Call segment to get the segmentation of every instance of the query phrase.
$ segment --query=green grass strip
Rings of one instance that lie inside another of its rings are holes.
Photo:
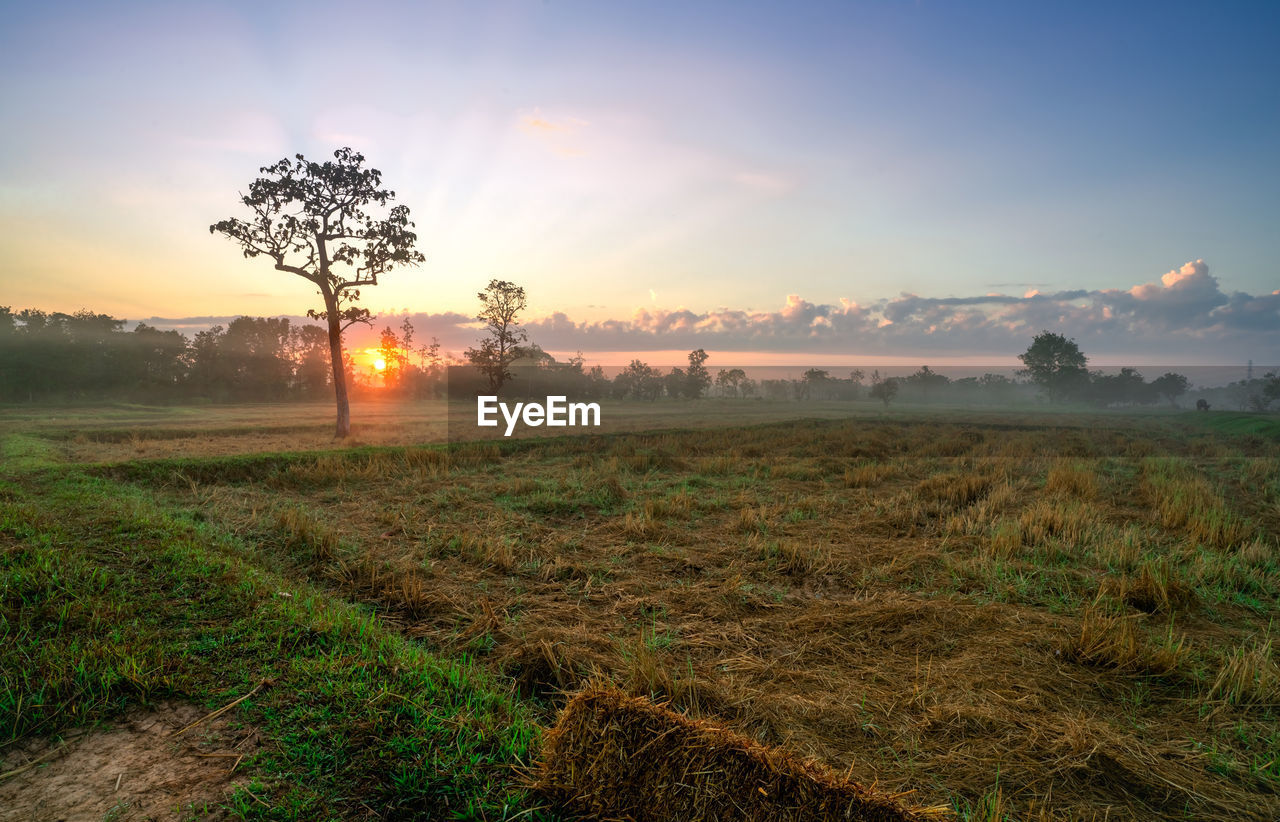
[[[76,471],[32,473],[0,484],[0,747],[30,736],[54,735],[87,722],[109,718],[130,706],[176,696],[216,708],[267,683],[236,710],[261,730],[265,743],[245,772],[252,781],[233,798],[233,810],[246,819],[367,819],[370,809],[385,819],[551,819],[521,784],[520,770],[533,756],[540,729],[500,685],[465,661],[447,661],[384,627],[372,613],[266,571],[254,561],[253,549],[214,527],[160,507],[145,489]]]

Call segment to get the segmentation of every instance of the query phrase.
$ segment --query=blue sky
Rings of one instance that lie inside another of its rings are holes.
[[[492,276],[525,284],[535,311],[557,343],[589,330],[596,350],[677,348],[699,336],[737,350],[988,354],[1006,350],[1036,322],[1057,323],[1108,351],[1279,360],[1280,161],[1280,5],[1266,3],[598,3],[549,1],[516,3],[332,4],[50,4],[9,10],[0,38],[0,260],[0,303],[68,311],[84,307],[128,317],[303,313],[313,299],[305,284],[240,256],[206,226],[237,211],[236,195],[262,165],[298,151],[319,156],[348,143],[363,152],[413,211],[427,265],[395,275],[366,296],[369,307],[444,317],[473,311],[475,293]],[[955,303],[993,293],[1019,297],[1071,294],[1053,303]],[[1141,289],[1202,259],[1171,296]],[[902,314],[904,294],[928,302],[929,317]],[[860,322],[822,324],[852,305]],[[810,322],[807,332],[774,333],[791,320]],[[654,317],[684,317],[682,337]]]

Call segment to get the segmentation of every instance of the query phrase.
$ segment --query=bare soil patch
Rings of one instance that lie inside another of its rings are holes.
[[[0,820],[7,822],[76,822],[80,820],[219,820],[231,817],[221,806],[232,791],[240,770],[259,745],[257,732],[226,716],[210,719],[179,733],[208,712],[188,703],[168,702],[126,713],[108,727],[69,734],[64,743],[45,739],[30,740],[0,757],[0,774],[12,774],[0,778]]]

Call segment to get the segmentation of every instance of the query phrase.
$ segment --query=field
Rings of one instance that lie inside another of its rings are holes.
[[[710,401],[626,406],[612,434],[443,445],[444,413],[440,404],[357,406],[354,447],[334,450],[327,406],[0,410],[0,663],[0,740],[9,749],[118,715],[128,706],[180,698],[214,709],[254,690],[233,714],[264,741],[240,769],[230,808],[242,818],[554,818],[556,811],[525,783],[541,734],[573,691],[602,679],[798,753],[925,805],[948,805],[959,819],[1277,819],[1280,814],[1280,671],[1272,629],[1280,607],[1280,444],[1273,427],[1236,414],[1083,415]]]

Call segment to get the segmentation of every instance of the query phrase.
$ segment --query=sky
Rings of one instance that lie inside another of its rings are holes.
[[[344,145],[361,151],[411,212],[426,263],[385,277],[363,303],[386,316],[409,312],[423,334],[461,349],[475,336],[476,293],[493,277],[526,287],[530,338],[552,352],[584,351],[601,361],[702,347],[744,360],[1012,359],[1041,328],[1064,332],[1100,359],[1163,362],[1280,362],[1280,5],[1272,3],[700,2],[546,2],[370,3],[49,3],[7,7],[0,44],[0,305],[100,312],[184,328],[241,314],[301,316],[318,301],[311,287],[207,231],[212,222],[243,213],[237,198],[262,166],[298,152],[318,160]]]

